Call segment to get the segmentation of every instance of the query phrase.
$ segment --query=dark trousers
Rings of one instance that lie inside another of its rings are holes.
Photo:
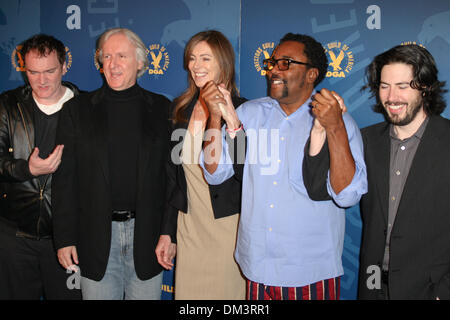
[[[26,300],[43,299],[56,300],[60,299],[69,300],[76,300],[81,299],[81,291],[78,289],[69,289],[67,283],[72,274],[66,273],[66,270],[59,264],[53,244],[52,239],[45,239],[37,240],[18,237],[11,233],[6,231],[4,225],[0,230],[0,299],[13,299]]]

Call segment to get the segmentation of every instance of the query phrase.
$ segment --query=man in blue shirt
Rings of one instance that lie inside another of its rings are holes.
[[[363,159],[363,148],[360,132],[354,120],[342,110],[344,106],[342,100],[336,93],[323,89],[317,94],[314,89],[324,78],[328,64],[322,45],[309,36],[288,33],[283,37],[270,59],[264,61],[267,72],[270,96],[246,102],[234,112],[230,105],[229,94],[213,83],[209,83],[202,89],[201,96],[210,113],[208,124],[208,130],[201,161],[206,179],[210,184],[217,184],[241,174],[243,186],[242,207],[235,257],[248,281],[247,299],[339,299],[339,277],[343,274],[342,257],[345,228],[345,208],[354,205],[367,190],[366,168]],[[329,152],[330,157],[327,184],[328,192],[333,200],[320,202],[312,201],[304,185],[302,171],[304,152],[314,155],[320,152]],[[245,135],[246,147],[245,159],[240,166],[232,161],[236,155],[229,141],[235,134],[238,140]],[[327,147],[321,150],[310,149],[308,142],[310,134],[318,135],[327,142]],[[228,126],[218,136],[223,118]]]

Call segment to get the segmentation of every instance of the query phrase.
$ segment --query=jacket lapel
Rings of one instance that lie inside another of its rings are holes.
[[[374,159],[373,163],[374,167],[378,168],[376,171],[376,175],[375,177],[377,189],[381,203],[380,205],[382,209],[381,213],[383,216],[383,220],[387,226],[388,216],[389,192],[389,181],[390,159],[390,144],[389,125],[387,124],[382,129],[381,133],[378,138],[371,147],[373,154]]]
[[[198,97],[198,94],[189,104],[185,110],[184,111],[184,116],[187,121],[185,121],[179,122],[174,125],[172,125],[172,130],[170,133],[170,135],[176,130],[179,129],[183,129],[180,135],[178,135],[178,130],[176,137],[175,136],[173,141],[172,138],[173,137],[169,136],[170,144],[170,149],[172,149],[168,152],[171,152],[174,147],[179,143],[183,141],[184,141],[187,130],[189,125],[189,121],[191,117],[192,113]],[[178,156],[181,157],[181,150],[182,152],[181,148]],[[182,170],[181,166],[178,166],[178,170]],[[180,164],[181,163],[180,159],[176,159],[178,160]]]
[[[402,212],[408,212],[408,206],[416,201],[420,198],[420,191],[425,182],[430,180],[431,173],[435,171],[433,168],[434,162],[429,159],[430,155],[436,155],[440,153],[439,144],[440,136],[437,134],[436,117],[430,117],[429,121],[420,142],[413,160],[411,166],[402,194],[399,205],[396,219],[398,219]]]
[[[140,131],[141,132],[138,144],[137,185],[137,199],[139,199],[141,194],[142,188],[145,181],[145,174],[148,167],[148,163],[150,159],[150,154],[152,151],[151,142],[155,135],[154,128],[152,124],[152,104],[153,102],[151,98],[147,96],[144,97],[142,90],[141,92],[145,100],[145,106],[142,111],[142,115],[141,120],[139,124],[137,124],[141,126]]]
[[[33,98],[30,93],[25,99],[17,101],[17,105],[21,119],[22,124],[26,133],[27,140],[29,148],[30,154],[32,153],[35,146],[35,131],[33,117],[34,107],[38,108],[37,107]]]

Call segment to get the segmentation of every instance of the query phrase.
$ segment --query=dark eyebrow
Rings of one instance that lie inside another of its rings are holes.
[[[404,81],[406,82],[402,82],[394,83],[394,85],[406,85],[404,84],[409,85],[412,83],[410,82]],[[392,85],[391,84],[383,81],[380,81],[380,84]]]
[[[289,56],[284,55],[279,58],[275,60],[282,59],[287,59],[296,60],[294,58]],[[271,57],[275,59],[275,57],[273,56]]]
[[[47,72],[52,71],[58,69],[58,67],[53,67],[55,68],[51,68],[43,71],[41,72]],[[27,71],[33,72],[37,72],[39,71],[32,70],[27,68]]]
[[[203,53],[205,54],[201,54],[200,57],[206,56],[210,57],[214,57],[213,56],[212,54]],[[190,56],[195,56],[195,55],[191,53]]]

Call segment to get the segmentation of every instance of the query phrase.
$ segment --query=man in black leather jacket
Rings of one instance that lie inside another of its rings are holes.
[[[62,42],[51,36],[40,34],[32,37],[24,42],[19,54],[24,59],[28,84],[1,94],[0,99],[0,299],[81,299],[80,290],[69,281],[71,276],[59,265],[53,243],[52,237],[51,184],[52,174],[59,166],[64,146],[55,146],[56,128],[60,110],[64,103],[80,92],[73,84],[60,81],[66,72],[66,50]]]

